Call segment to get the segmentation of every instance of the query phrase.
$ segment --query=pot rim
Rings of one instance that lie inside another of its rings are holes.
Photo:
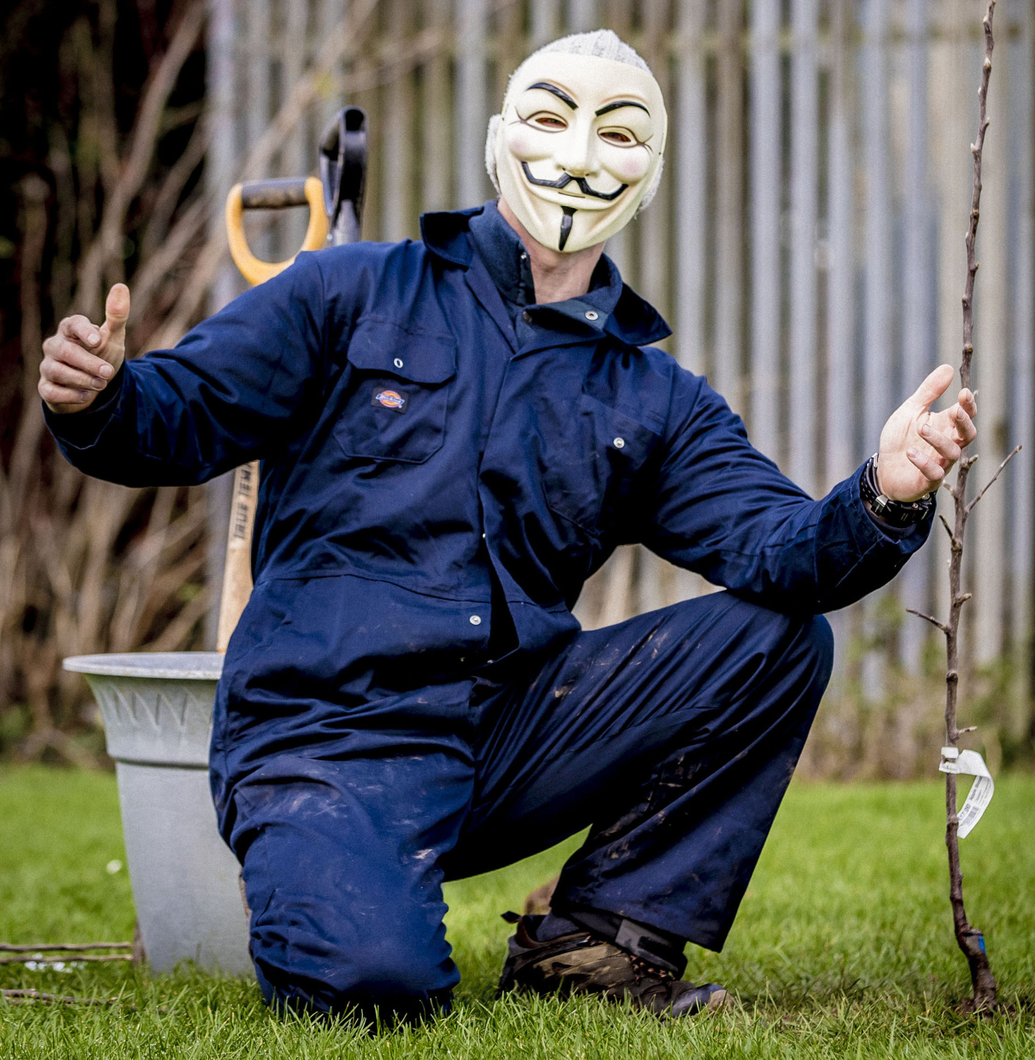
[[[138,652],[134,653],[109,653],[69,657],[62,660],[64,670],[92,675],[107,676],[186,680],[218,680],[222,673],[224,654],[216,652]]]

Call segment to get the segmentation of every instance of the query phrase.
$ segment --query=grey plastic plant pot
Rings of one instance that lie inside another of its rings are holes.
[[[208,753],[216,686],[224,658],[215,652],[97,654],[64,659],[64,669],[84,673],[102,713],[108,753],[115,761],[129,872],[139,925],[148,964],[155,971],[168,971],[187,958],[200,967],[233,975],[254,974],[248,951],[248,925],[240,891],[238,863],[218,833],[208,780]]]

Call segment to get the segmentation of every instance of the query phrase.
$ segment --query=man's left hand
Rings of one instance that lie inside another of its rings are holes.
[[[960,390],[955,404],[941,412],[931,412],[930,407],[948,388],[954,377],[953,367],[944,363],[929,374],[917,390],[891,415],[881,432],[877,469],[878,485],[884,495],[895,501],[912,502],[937,489],[961,455],[962,450],[978,435],[973,420],[976,414],[975,395],[967,388]]]

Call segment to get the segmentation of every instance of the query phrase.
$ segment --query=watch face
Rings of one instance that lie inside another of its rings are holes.
[[[628,224],[653,184],[661,165],[667,130],[667,117],[660,89],[651,73],[625,62],[593,56],[546,52],[526,60],[512,78],[504,102],[495,145],[496,168],[501,194],[527,229],[541,244],[570,253],[600,243]]]

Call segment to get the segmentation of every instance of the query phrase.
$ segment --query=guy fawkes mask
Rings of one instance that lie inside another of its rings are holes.
[[[628,224],[660,175],[667,130],[667,117],[660,88],[650,72],[626,62],[590,55],[548,51],[535,53],[519,67],[510,81],[499,120],[495,122],[494,162],[500,193],[529,232],[543,245],[571,253],[602,242]]]

